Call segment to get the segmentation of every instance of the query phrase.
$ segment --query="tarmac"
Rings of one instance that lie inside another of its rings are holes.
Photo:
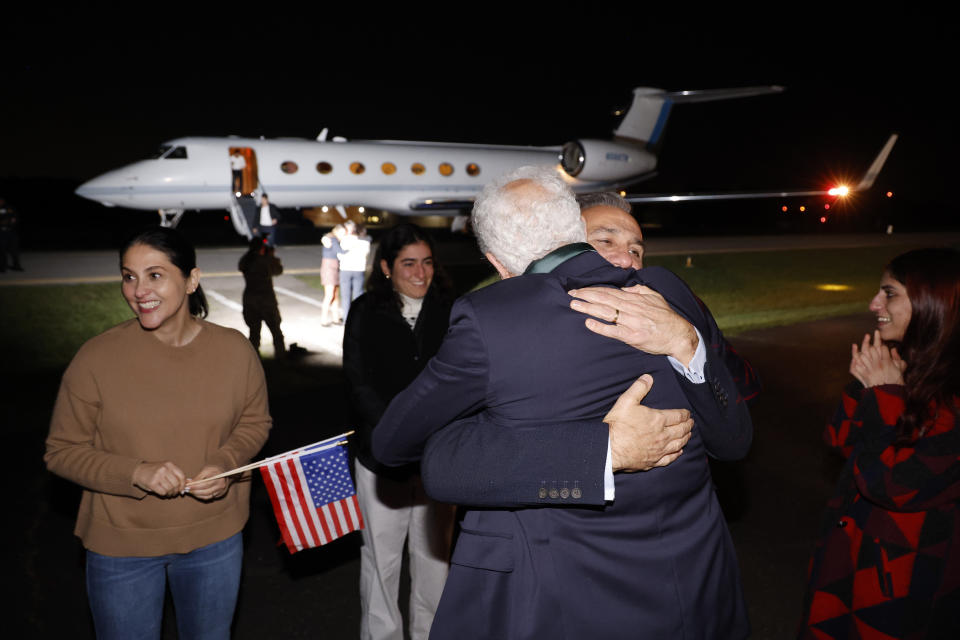
[[[848,378],[849,345],[872,326],[872,315],[861,314],[739,334],[731,342],[757,369],[765,387],[752,409],[755,431],[753,447],[745,461],[714,465],[715,484],[737,549],[754,638],[777,639],[796,636],[808,558],[827,498],[831,493],[842,461],[823,446],[820,435]],[[8,581],[6,637],[93,639],[84,587],[82,547],[72,533],[80,493],[77,487],[46,472],[42,463],[44,433],[13,432],[8,482],[12,513],[4,532],[4,564]],[[244,574],[233,636],[239,639],[356,638],[359,630],[359,534],[351,534],[326,546],[291,555],[278,543],[279,535],[262,481],[254,480],[250,520],[245,530]],[[348,426],[339,349],[343,327],[319,327],[319,292],[292,275],[302,268],[308,273],[320,262],[317,248],[280,248],[288,272],[276,279],[286,339],[307,349],[307,355],[280,363],[272,359],[269,336],[264,334],[262,352],[269,383],[274,428],[264,456],[342,432]],[[210,320],[246,331],[239,312],[231,305],[239,302],[243,281],[234,270],[240,249],[202,250],[200,260],[212,309]],[[55,257],[77,267],[65,276],[62,267],[42,275],[36,255],[24,254],[25,278],[94,277],[109,257],[110,278],[117,282],[115,254],[78,258],[72,253]],[[30,381],[51,404],[29,410],[48,414],[59,381],[55,375]],[[172,611],[167,614],[162,638],[176,638]],[[687,238],[684,252],[692,252]]]

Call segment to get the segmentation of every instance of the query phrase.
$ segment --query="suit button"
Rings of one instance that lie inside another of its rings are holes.
[[[570,492],[568,488],[565,487],[560,490],[560,497],[564,499],[568,498],[570,494]]]
[[[578,499],[582,497],[582,493],[580,488],[576,487],[572,490],[571,494],[574,499]]]
[[[538,492],[538,497],[541,499],[545,499],[547,496],[547,492],[546,488],[542,487],[541,487]]]
[[[549,498],[554,499],[558,498],[559,494],[558,490],[556,488],[552,488],[549,492]]]

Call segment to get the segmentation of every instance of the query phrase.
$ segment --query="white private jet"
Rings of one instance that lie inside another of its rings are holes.
[[[315,140],[224,137],[186,137],[164,142],[155,156],[106,173],[81,185],[75,193],[108,206],[158,210],[164,226],[176,226],[186,209],[227,209],[236,231],[248,238],[261,193],[268,193],[272,203],[280,207],[338,206],[361,205],[402,215],[464,213],[487,180],[523,165],[553,165],[576,192],[618,190],[656,174],[657,150],[673,104],[709,101],[778,93],[784,89],[776,85],[744,88],[673,92],[652,88],[635,88],[631,105],[610,140],[580,139],[559,146],[539,147],[407,141],[349,141],[338,137],[328,140],[326,128]],[[827,190],[772,193],[629,195],[628,200],[639,202],[803,195],[827,195]],[[893,135],[856,190],[868,188],[897,138]],[[234,182],[229,158],[237,152],[245,159],[240,181]]]

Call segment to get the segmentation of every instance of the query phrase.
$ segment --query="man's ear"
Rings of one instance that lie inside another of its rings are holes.
[[[502,279],[507,279],[514,276],[515,274],[510,273],[494,255],[488,252],[485,255],[485,256],[498,272]]]

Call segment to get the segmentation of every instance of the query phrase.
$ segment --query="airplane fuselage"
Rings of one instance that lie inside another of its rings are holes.
[[[140,209],[228,209],[233,195],[229,150],[243,149],[253,161],[260,188],[280,207],[311,207],[325,204],[360,205],[404,215],[420,213],[458,213],[464,206],[448,206],[444,203],[470,202],[488,180],[522,165],[553,165],[577,192],[614,188],[628,179],[654,171],[657,158],[638,145],[616,144],[616,148],[604,149],[604,157],[595,159],[614,166],[607,180],[583,180],[568,175],[558,164],[562,147],[544,147],[389,141],[320,141],[285,139],[190,137],[164,142],[164,147],[180,151],[149,160],[139,161],[96,177],[77,189],[77,194],[106,205]]]

